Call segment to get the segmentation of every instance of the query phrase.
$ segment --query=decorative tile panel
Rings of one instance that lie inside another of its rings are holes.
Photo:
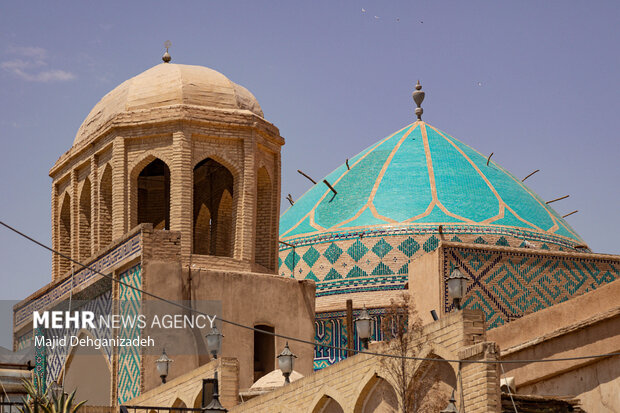
[[[347,347],[347,337],[346,312],[316,313],[315,326],[315,342],[335,347]],[[347,351],[324,347],[316,346],[314,354],[314,370],[319,370],[347,358]],[[377,341],[382,339],[381,328],[382,315],[385,314],[385,309],[368,309],[369,313],[373,321],[373,331],[371,340]],[[363,349],[361,343],[354,328],[354,349],[357,350]],[[359,315],[359,310],[353,310],[353,320]]]
[[[530,249],[521,252],[488,250],[463,247],[445,247],[443,254],[443,272],[446,277],[457,265],[470,278],[466,297],[463,302],[463,308],[481,309],[485,314],[488,328],[493,328],[525,315],[564,301],[592,290],[620,278],[620,263],[613,260],[542,254]],[[447,313],[452,310],[452,304],[448,298],[447,287],[444,287],[444,309]]]
[[[122,404],[136,397],[140,394],[141,384],[141,352],[139,347],[135,346],[126,346],[119,348],[118,359],[118,403]],[[130,286],[141,289],[142,283],[141,264],[136,266],[122,273],[119,278],[124,283],[129,285],[119,285],[119,310],[121,317],[134,317],[140,314],[142,306],[142,296],[141,292],[129,287]],[[134,339],[140,337],[140,330],[137,324],[121,329],[119,336],[125,339]]]

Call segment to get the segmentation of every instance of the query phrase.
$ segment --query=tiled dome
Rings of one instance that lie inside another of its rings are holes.
[[[424,122],[415,122],[376,143],[349,160],[350,171],[343,164],[325,178],[338,191],[336,196],[322,181],[315,185],[285,211],[280,220],[280,238],[286,240],[318,236],[322,234],[371,229],[393,229],[416,226],[437,228],[438,224],[465,227],[477,233],[480,228],[489,227],[528,239],[531,233],[568,245],[582,244],[583,240],[560,216],[529,188],[493,160],[487,165],[487,157],[442,131]],[[541,239],[537,236],[532,236],[534,242]]]
[[[287,243],[280,246],[279,275],[316,280],[317,286],[317,311],[331,311],[340,307],[342,299],[335,295],[357,293],[367,294],[364,299],[370,303],[378,296],[372,292],[403,289],[407,280],[409,262],[438,247],[440,240],[514,247],[529,247],[552,250],[573,250],[584,242],[565,220],[522,182],[492,160],[487,164],[487,157],[442,131],[422,121],[417,121],[388,136],[348,160],[350,170],[345,163],[324,178],[335,188],[336,194],[321,180],[284,212],[280,220],[280,240]]]

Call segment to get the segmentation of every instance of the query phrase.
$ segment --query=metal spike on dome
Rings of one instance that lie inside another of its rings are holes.
[[[164,47],[166,48],[166,51],[162,57],[162,59],[165,63],[169,63],[171,60],[171,55],[170,55],[168,50],[172,45],[171,41],[170,40],[166,40],[164,43]]]
[[[415,113],[418,119],[418,121],[421,121],[421,117],[423,113],[423,109],[422,109],[421,105],[425,97],[425,92],[420,90],[422,87],[419,80],[418,80],[416,85],[415,88],[416,89],[412,94],[413,99],[417,106],[416,110],[415,108]]]

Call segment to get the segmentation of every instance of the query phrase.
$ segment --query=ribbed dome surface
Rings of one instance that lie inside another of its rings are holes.
[[[86,140],[104,124],[119,114],[136,110],[149,109],[179,104],[191,105],[211,108],[248,110],[261,117],[264,116],[259,104],[255,97],[245,88],[232,82],[224,75],[207,67],[199,66],[162,63],[122,83],[102,98],[93,108],[80,127],[74,141],[74,145]]]
[[[313,237],[326,233],[385,227],[436,226],[440,224],[461,225],[474,229],[478,226],[491,227],[503,227],[514,233],[514,229],[560,237],[571,244],[584,243],[578,234],[551,208],[536,194],[492,159],[487,167],[487,157],[440,130],[423,122],[414,122],[349,159],[350,171],[344,164],[325,177],[337,191],[337,196],[322,182],[314,186],[283,214],[280,221],[280,237],[284,240]]]

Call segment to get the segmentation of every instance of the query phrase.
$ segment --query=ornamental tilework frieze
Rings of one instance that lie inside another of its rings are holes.
[[[294,240],[287,240],[296,247],[284,246],[279,251],[279,275],[292,278],[314,280],[317,284],[316,297],[366,291],[381,291],[402,289],[407,281],[409,262],[437,248],[441,237],[436,227],[431,229],[425,228],[368,230],[364,232],[341,233],[316,237],[312,240],[301,237]],[[502,233],[496,233],[499,229],[492,227],[471,227],[464,225],[446,226],[442,229],[444,240],[516,247],[521,245],[525,236],[529,239],[542,238],[538,246],[542,249],[562,250],[562,245],[557,237],[551,235],[545,237],[538,233],[526,234],[522,231],[515,230],[514,234],[504,228]],[[476,233],[466,233],[474,229]]]
[[[471,248],[445,247],[443,254],[443,273],[446,278],[457,265],[469,279],[466,297],[463,302],[463,308],[478,309],[484,311],[488,328],[494,328],[511,320],[564,301],[592,290],[620,278],[620,263],[615,260],[572,257],[560,255],[538,254],[534,251],[515,252],[511,251],[481,250]],[[448,312],[452,310],[452,303],[448,298],[447,287],[444,287],[444,311]]]
[[[98,274],[90,269],[83,269],[75,273],[73,277],[69,277],[61,283],[43,295],[31,301],[15,312],[15,325],[18,326],[30,319],[34,311],[40,311],[50,307],[57,302],[68,298],[68,296],[72,288],[80,287],[86,285],[94,279]],[[140,239],[141,233],[138,233],[121,244],[108,253],[91,264],[90,267],[95,270],[104,273],[109,272],[114,266],[123,261],[134,258],[139,256],[141,252],[141,246]]]
[[[346,312],[316,313],[315,324],[315,342],[334,347],[347,347],[347,335]],[[327,347],[315,346],[314,359],[314,370],[319,370],[347,358],[347,351]],[[373,331],[371,340],[378,341],[382,339],[381,330],[381,325],[382,315],[385,314],[385,309],[369,309],[369,313],[373,321]],[[354,350],[360,350],[362,346],[354,328]],[[359,314],[359,309],[352,312],[354,320]]]
[[[136,397],[140,394],[141,384],[141,352],[139,346],[124,346],[119,348],[118,359],[118,403],[122,404]],[[119,284],[119,312],[122,318],[131,318],[133,319],[141,313],[142,305],[142,293],[133,288],[142,289],[142,283],[141,264],[136,266],[126,271],[120,275],[120,279],[125,285]],[[123,339],[134,339],[140,337],[140,330],[137,323],[127,328],[122,328],[119,335]]]

